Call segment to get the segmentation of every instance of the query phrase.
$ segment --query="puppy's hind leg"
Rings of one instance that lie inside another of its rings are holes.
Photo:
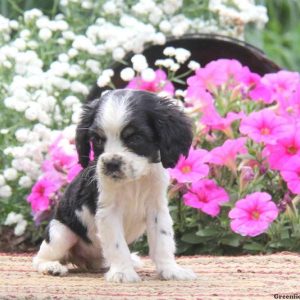
[[[33,259],[33,266],[38,272],[46,274],[57,275],[65,275],[68,271],[67,267],[61,264],[61,261],[67,258],[69,251],[75,244],[78,240],[77,235],[71,231],[68,227],[55,219],[50,222],[49,227],[49,241],[45,240],[42,243],[38,253]]]

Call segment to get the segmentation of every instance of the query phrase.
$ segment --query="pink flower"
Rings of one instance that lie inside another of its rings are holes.
[[[52,177],[51,174],[45,174],[44,177],[37,181],[34,186],[33,186],[30,194],[27,198],[27,201],[31,203],[32,211],[35,213],[47,210],[49,207],[51,203],[51,198],[54,194],[54,193],[60,189],[61,185],[61,181],[56,178],[57,177]]]
[[[238,113],[233,112],[229,112],[226,116],[227,117],[221,117],[219,113],[214,109],[209,109],[211,110],[204,110],[203,114],[201,118],[201,122],[208,127],[209,130],[218,130],[222,131],[230,136],[229,132],[231,129],[231,124],[235,121],[241,119],[244,115],[243,111]]]
[[[284,165],[284,166],[280,173],[283,178],[287,183],[287,185],[290,191],[295,194],[300,194],[300,156],[296,156],[292,158]]]
[[[127,88],[132,89],[143,90],[152,92],[156,93],[164,91],[172,95],[174,94],[174,88],[173,84],[169,81],[167,80],[167,76],[165,72],[159,69],[155,71],[156,76],[154,80],[152,81],[144,81],[140,76],[136,77],[129,82],[127,86]]]
[[[82,169],[82,166],[80,164],[76,164],[70,168],[67,175],[67,182],[69,183],[79,174]]]
[[[300,156],[300,135],[299,126],[294,124],[285,127],[286,132],[283,137],[279,138],[276,143],[277,144],[271,145],[266,145],[266,146],[263,152],[264,157],[267,157],[269,165],[273,169],[278,170],[282,170],[285,164],[289,162],[290,159],[296,156]]]
[[[241,71],[237,74],[236,75],[237,82],[241,82],[247,90],[248,95],[252,100],[261,101],[262,101],[267,104],[273,102],[271,98],[272,94],[271,90],[267,85],[262,82],[261,77],[257,74],[250,71],[248,67],[243,67]]]
[[[208,175],[209,171],[209,167],[204,163],[206,156],[208,152],[202,149],[195,149],[191,147],[188,156],[185,158],[182,154],[179,159],[176,165],[173,169],[169,169],[169,173],[172,179],[176,179],[179,183],[194,182]]]
[[[211,94],[201,87],[197,86],[191,86],[187,88],[186,102],[187,104],[196,108],[201,112],[205,112],[203,111],[214,109],[214,100]]]
[[[209,90],[210,91],[214,90],[214,88],[219,86],[222,84],[227,82],[230,78],[234,78],[234,75],[239,73],[238,72],[242,69],[242,65],[236,60],[232,59],[218,59],[207,64],[204,68],[200,68],[196,70],[196,75],[189,77],[187,81],[188,86],[193,86]]]
[[[235,164],[236,156],[239,154],[247,153],[247,149],[245,145],[246,139],[247,138],[239,138],[237,139],[229,139],[225,141],[223,145],[215,148],[211,150],[208,157],[210,158],[208,159],[209,163],[212,163],[218,165],[222,165],[226,166],[230,169],[235,172],[236,170],[236,162]]]
[[[256,112],[251,113],[250,115],[242,119],[240,126],[240,132],[247,135],[256,142],[263,142],[267,144],[275,144],[276,140],[282,136],[285,132],[285,127],[286,123],[285,119],[278,116],[272,111],[269,109],[263,109],[263,110]]]
[[[211,180],[202,180],[192,183],[190,190],[183,196],[185,205],[199,209],[203,212],[213,217],[217,216],[220,212],[220,206],[221,204],[229,201],[229,197],[226,191],[222,188],[218,186]]]
[[[261,81],[262,83],[270,88],[272,94],[271,99],[271,101],[278,101],[278,99],[283,97],[285,99],[291,96],[291,95],[296,88],[300,81],[300,77],[299,73],[282,70],[276,73],[267,74],[263,77]]]
[[[231,218],[231,229],[235,232],[243,236],[249,236],[253,237],[261,234],[265,232],[268,228],[271,222],[272,222],[277,218],[278,214],[278,210],[274,202],[271,201],[271,197],[268,193],[262,192],[255,192],[236,202],[235,206],[229,213],[229,218]]]
[[[299,118],[300,114],[300,84],[298,84],[295,91],[288,97],[283,97],[279,95],[278,100],[278,111],[277,109],[278,114],[287,118],[291,119],[295,119]]]

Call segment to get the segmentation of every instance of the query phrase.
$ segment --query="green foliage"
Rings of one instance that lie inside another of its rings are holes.
[[[54,16],[58,11],[58,4],[59,0],[49,0],[45,1],[35,0],[1,0],[0,5],[0,14],[1,14],[8,18],[12,19],[16,19],[25,11],[33,8],[37,8],[41,10],[46,14],[52,16]]]
[[[269,21],[264,29],[260,31],[260,32],[252,28],[249,29],[246,35],[246,40],[262,49],[267,55],[270,58],[280,66],[287,69],[298,71],[300,70],[300,25],[299,21],[300,15],[300,1],[286,0],[276,0],[268,1],[266,0],[261,2],[266,6],[268,11]]]

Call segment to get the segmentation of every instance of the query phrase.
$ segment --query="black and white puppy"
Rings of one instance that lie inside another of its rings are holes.
[[[181,154],[186,155],[192,142],[192,134],[190,121],[178,107],[168,100],[160,98],[154,94],[142,91],[126,90],[108,91],[100,98],[85,105],[76,135],[76,145],[80,162],[84,168],[69,186],[57,207],[55,215],[48,228],[47,235],[34,259],[34,268],[40,272],[56,275],[64,275],[68,270],[65,264],[69,262],[89,270],[98,270],[107,265],[109,269],[105,276],[108,281],[119,282],[135,282],[141,280],[134,268],[134,262],[127,245],[137,240],[146,230],[151,257],[161,278],[167,280],[186,280],[196,278],[194,273],[177,265],[174,257],[175,247],[171,218],[168,210],[167,191],[169,180],[168,173],[164,168],[173,167]],[[90,152],[93,148],[95,160],[90,161]]]

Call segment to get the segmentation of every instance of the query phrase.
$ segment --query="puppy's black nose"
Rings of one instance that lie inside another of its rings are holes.
[[[121,163],[121,162],[122,161],[118,160],[113,159],[113,160],[105,162],[104,165],[105,168],[108,173],[111,173],[120,171]]]

